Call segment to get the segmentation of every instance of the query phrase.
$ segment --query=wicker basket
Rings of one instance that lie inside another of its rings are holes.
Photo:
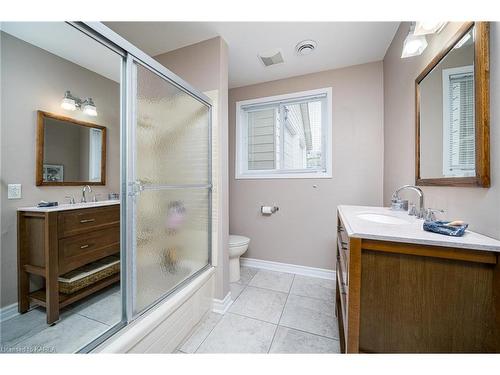
[[[64,294],[71,294],[91,285],[110,276],[119,272],[120,270],[120,258],[117,256],[109,256],[98,261],[91,263],[67,273],[59,277],[59,291]]]

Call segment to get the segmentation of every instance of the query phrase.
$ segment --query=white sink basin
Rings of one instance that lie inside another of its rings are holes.
[[[365,220],[383,224],[393,224],[398,225],[403,224],[407,224],[410,222],[401,218],[390,215],[373,213],[362,213],[357,215],[358,218]]]

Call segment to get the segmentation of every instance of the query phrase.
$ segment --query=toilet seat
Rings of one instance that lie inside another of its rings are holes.
[[[231,247],[245,245],[249,244],[250,240],[248,237],[237,235],[229,235],[229,246]]]

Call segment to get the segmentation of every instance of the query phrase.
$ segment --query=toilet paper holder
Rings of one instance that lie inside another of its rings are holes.
[[[276,206],[261,206],[261,213],[264,215],[270,215],[276,213],[279,209],[279,207],[275,205]]]

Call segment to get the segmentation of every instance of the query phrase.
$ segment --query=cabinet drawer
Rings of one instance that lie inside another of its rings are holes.
[[[114,226],[118,225],[120,221],[120,209],[118,204],[113,206],[81,209],[72,211],[61,212],[58,217],[59,237],[66,237],[78,234]]]
[[[69,237],[59,240],[59,274],[65,273],[86,264],[99,259],[119,252],[120,248],[120,231],[119,226],[114,226],[116,227],[101,230],[97,230],[89,233]]]

